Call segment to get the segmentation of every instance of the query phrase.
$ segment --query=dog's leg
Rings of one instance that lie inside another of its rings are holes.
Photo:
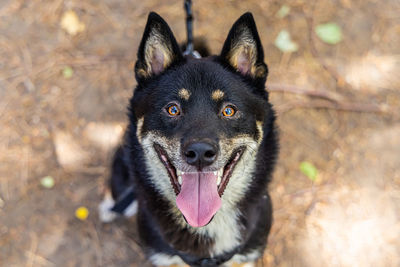
[[[126,164],[126,158],[124,150],[122,146],[120,146],[115,153],[113,162],[112,166],[111,175],[109,183],[109,188],[106,189],[104,200],[100,203],[99,208],[99,217],[102,222],[110,222],[114,220],[119,214],[129,217],[135,215],[137,211],[137,205],[136,196],[129,177],[129,172],[128,168]]]

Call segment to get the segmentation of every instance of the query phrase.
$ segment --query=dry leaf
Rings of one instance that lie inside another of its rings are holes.
[[[292,40],[290,34],[287,30],[281,30],[274,42],[275,46],[285,53],[286,52],[294,52],[298,50],[298,46],[297,43]]]
[[[43,177],[40,181],[41,185],[46,188],[49,189],[53,187],[54,187],[55,181],[54,183],[54,178],[50,176],[45,176],[47,177]]]
[[[75,12],[71,10],[69,10],[64,13],[61,19],[61,23],[60,24],[63,30],[64,29],[68,34],[72,35],[75,35],[85,30],[85,24],[80,21],[79,18]]]
[[[333,22],[329,22],[331,23],[321,24],[316,26],[315,31],[317,35],[323,42],[334,45],[342,41],[343,38],[341,29],[339,25]]]

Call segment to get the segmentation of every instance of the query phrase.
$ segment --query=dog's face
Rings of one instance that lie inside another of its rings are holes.
[[[175,39],[165,21],[155,13],[151,13],[149,17],[139,51],[135,70],[138,84],[131,106],[135,118],[137,138],[144,152],[146,168],[152,183],[159,193],[178,207],[186,220],[192,227],[200,227],[208,224],[221,207],[235,205],[243,196],[252,181],[258,148],[263,139],[264,121],[271,111],[264,89],[264,84],[267,74],[267,68],[263,61],[263,52],[253,18],[250,13],[243,15],[233,26],[224,45],[220,56],[204,59],[183,58]]]

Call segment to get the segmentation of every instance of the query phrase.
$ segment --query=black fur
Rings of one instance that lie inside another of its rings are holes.
[[[155,13],[150,13],[139,49],[135,70],[138,83],[129,108],[129,123],[125,143],[117,152],[114,163],[111,185],[114,199],[118,199],[124,187],[133,185],[139,204],[139,211],[137,216],[140,238],[146,254],[150,256],[158,252],[170,255],[178,255],[189,264],[193,266],[216,266],[228,260],[235,254],[245,254],[255,250],[262,251],[265,247],[272,220],[272,205],[267,191],[278,152],[278,141],[274,124],[275,120],[274,112],[268,101],[268,95],[264,85],[268,72],[267,66],[264,62],[263,50],[252,15],[248,12],[238,19],[229,33],[220,55],[200,59],[184,58],[174,37],[166,22]],[[170,212],[172,204],[163,197],[151,181],[146,168],[144,152],[137,135],[137,123],[139,118],[145,118],[141,130],[143,134],[153,130],[168,138],[179,138],[181,144],[200,139],[220,140],[222,132],[225,138],[232,138],[240,134],[250,135],[256,140],[263,134],[256,159],[256,169],[249,187],[244,198],[240,200],[237,208],[241,215],[238,224],[242,225],[241,239],[242,243],[231,251],[227,251],[220,255],[211,256],[209,250],[215,241],[210,237],[194,234],[189,231],[190,226],[182,228]],[[258,74],[242,73],[228,60],[231,49],[239,42],[243,32],[254,41],[256,57],[255,65]],[[149,75],[143,76],[139,69],[146,69],[148,65],[145,56],[146,42],[150,41],[153,28],[156,28],[159,40],[172,55],[172,59],[161,73],[153,73],[147,69]],[[235,104],[240,113],[235,119],[221,119],[218,115],[222,104],[227,101]],[[172,119],[161,112],[170,101],[179,101],[183,116],[178,119]],[[228,98],[223,101],[213,102],[209,96],[217,88],[222,90]],[[180,101],[177,97],[177,93],[182,87],[190,91],[191,95],[188,101]],[[262,133],[255,126],[257,121],[262,122]]]

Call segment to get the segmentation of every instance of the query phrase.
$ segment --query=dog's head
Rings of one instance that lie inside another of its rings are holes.
[[[263,59],[263,51],[252,14],[248,13],[241,16],[233,26],[228,35],[220,55],[203,59],[184,58],[167,23],[155,13],[150,13],[139,50],[135,70],[138,85],[131,103],[131,118],[136,130],[136,137],[144,153],[146,169],[151,183],[158,192],[177,207],[191,226],[200,227],[208,224],[221,207],[235,205],[241,199],[252,182],[258,150],[268,127],[272,127],[268,121],[273,115],[264,86],[268,71]]]

